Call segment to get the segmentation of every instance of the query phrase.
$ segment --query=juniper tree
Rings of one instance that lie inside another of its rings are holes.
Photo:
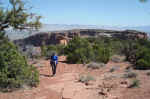
[[[28,11],[26,7],[25,8],[25,3],[21,0],[9,0],[9,8],[4,7],[2,3],[0,6],[0,92],[2,88],[3,89],[8,88],[6,89],[18,88],[22,87],[25,83],[25,85],[33,86],[37,85],[39,81],[39,74],[35,67],[28,65],[28,64],[25,57],[20,54],[16,46],[5,37],[5,31],[7,28],[20,29],[20,30],[25,29],[37,29],[41,26],[40,19],[41,17],[36,15],[32,16],[32,14],[28,13]],[[32,26],[31,24],[32,22]]]
[[[25,7],[25,3],[21,0],[9,0],[10,7],[9,8],[3,7],[3,4],[0,5],[1,6],[0,9],[0,29],[1,33],[3,30],[4,32],[6,28],[13,27],[15,29],[39,29],[40,26],[41,28],[41,24],[40,22],[41,16],[37,16],[37,15],[32,13],[28,13],[28,9]]]

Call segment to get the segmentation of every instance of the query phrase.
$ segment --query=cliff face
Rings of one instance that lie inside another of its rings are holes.
[[[105,30],[89,29],[82,29],[80,30],[72,30],[56,32],[48,33],[40,33],[29,37],[24,39],[15,40],[14,42],[18,45],[22,46],[25,45],[29,45],[40,46],[44,44],[46,45],[53,44],[59,44],[61,41],[66,42],[70,42],[68,41],[74,37],[74,36],[87,37],[97,37],[101,36],[108,37],[118,38],[127,40],[130,39],[134,40],[137,39],[147,39],[148,37],[146,33],[145,32],[141,32],[132,30],[119,31],[109,30]]]

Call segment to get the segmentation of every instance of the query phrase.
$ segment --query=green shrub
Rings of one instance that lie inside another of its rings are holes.
[[[105,64],[104,63],[100,63],[92,62],[88,64],[87,67],[88,68],[95,69],[99,69],[105,66]]]
[[[123,62],[125,59],[125,57],[120,55],[114,55],[111,57],[111,61],[117,63]]]
[[[44,45],[46,46],[41,46],[41,52],[42,56],[46,57],[50,57],[52,54],[53,53],[55,52],[56,53],[59,55],[63,55],[64,53],[64,47],[66,46],[62,45],[46,45],[48,46]]]
[[[48,46],[43,46],[42,49],[42,55],[46,57],[50,57],[54,51],[55,52],[57,53],[57,49],[55,45],[50,45]]]
[[[89,42],[88,40],[83,38],[76,37],[72,39],[66,47],[65,49],[65,53],[67,56],[67,61],[71,62],[72,63],[88,63],[92,61],[97,62],[107,63],[109,61],[111,54],[111,50],[110,48],[105,46],[105,45],[94,43]]]
[[[64,50],[65,46],[61,44],[57,45],[56,46],[58,55],[64,55]]]
[[[149,48],[143,47],[145,48],[139,49],[139,50],[136,54],[137,60],[136,58],[136,63],[135,68],[138,69],[150,69],[150,48]]]
[[[103,45],[98,44],[94,44],[96,45],[93,45],[94,57],[93,61],[99,62],[106,63],[110,60],[111,54],[111,48],[107,46],[107,47]]]
[[[47,52],[47,47],[44,45],[42,45],[41,48],[41,54],[43,57],[46,56]]]
[[[82,83],[88,83],[90,81],[94,81],[96,79],[90,75],[83,75],[81,76],[80,76],[78,81]]]
[[[30,86],[34,86],[38,85],[39,81],[39,74],[35,67],[28,65],[26,60],[25,57],[22,56],[18,51],[16,46],[12,43],[7,40],[4,40],[0,42],[0,88],[19,88],[23,86],[25,84]]]
[[[113,72],[117,69],[113,68],[112,68],[108,71],[111,72]]]
[[[112,55],[124,55],[127,61],[131,62],[133,65],[135,69],[150,69],[150,41],[142,39],[143,40],[123,40],[115,38],[106,38],[98,37],[96,38],[88,38],[84,39],[78,38],[74,38],[69,44],[65,50],[67,57],[68,61],[70,61],[74,63],[87,63],[92,61],[94,62],[98,62],[107,63]],[[117,58],[116,58],[112,60],[116,62],[123,61]],[[90,52],[89,53],[89,57],[87,57],[88,55],[86,51]]]
[[[117,39],[112,39],[109,45],[110,47],[111,45],[112,51],[113,53],[118,55],[122,55],[125,47],[125,43],[126,43],[128,42],[123,40]]]
[[[130,88],[135,88],[139,87],[140,83],[140,81],[136,79],[132,81],[132,83],[127,87]]]
[[[150,69],[150,41],[146,40],[139,40],[137,41],[130,41],[127,45],[124,52],[126,56],[126,59],[133,64],[135,69]]]
[[[90,61],[86,56],[86,54],[88,54],[86,50],[87,49],[81,48],[77,49],[72,53],[69,53],[67,57],[67,61],[71,63],[88,63]]]
[[[128,72],[126,73],[131,72],[132,68],[133,67],[129,66],[125,68],[125,72]]]
[[[125,48],[125,44],[127,43],[128,45],[128,41],[127,40],[123,40],[116,38],[101,37],[93,38],[89,37],[91,38],[88,38],[88,41],[91,43],[99,44],[104,45],[108,47],[108,45],[111,49],[111,54],[112,54],[119,55],[117,54],[122,55]]]
[[[67,56],[67,61],[71,63],[86,63],[90,62],[91,58],[92,60],[94,56],[94,53],[92,47],[89,42],[85,39],[77,37],[74,37],[76,38],[72,38],[74,39],[70,41],[68,45],[67,45],[65,49],[65,53]]]

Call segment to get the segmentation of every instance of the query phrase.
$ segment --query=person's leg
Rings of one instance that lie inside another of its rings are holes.
[[[51,62],[52,71],[52,75],[54,75],[54,64],[55,63]]]
[[[54,62],[54,76],[56,73],[56,62]]]
[[[55,72],[56,74],[57,68],[57,63],[55,69],[56,69]]]

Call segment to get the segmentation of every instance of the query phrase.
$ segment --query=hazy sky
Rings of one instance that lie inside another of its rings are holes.
[[[75,24],[94,25],[131,25],[129,26],[136,25],[150,25],[150,2],[145,3],[141,3],[137,0],[28,0],[34,8],[33,11],[43,16],[42,22],[44,23],[51,24]],[[5,1],[7,0],[3,0]]]

